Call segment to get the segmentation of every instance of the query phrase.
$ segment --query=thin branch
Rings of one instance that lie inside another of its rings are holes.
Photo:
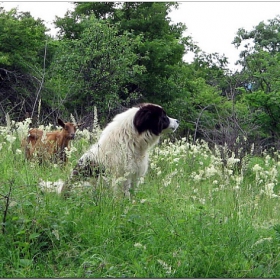
[[[2,227],[2,234],[5,234],[6,230],[5,226],[6,224],[6,222],[8,211],[10,198],[12,190],[12,184],[10,184],[9,191],[7,195],[0,195],[6,200],[5,205],[4,214],[3,212]]]
[[[208,105],[201,110],[197,119],[195,123],[195,125],[196,125],[194,134],[193,141],[195,143],[197,131],[198,129],[198,125],[203,112],[210,106],[213,104],[209,104],[211,105]]]
[[[46,73],[45,68],[46,61],[47,47],[47,41],[46,41],[44,53],[43,69],[43,73],[39,88],[37,92],[36,98],[34,104],[31,115],[31,119],[32,118],[34,113],[37,101],[38,101],[39,95],[43,86],[45,75],[45,71]]]

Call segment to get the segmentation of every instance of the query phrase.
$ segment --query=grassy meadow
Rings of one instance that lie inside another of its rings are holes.
[[[151,151],[149,171],[130,201],[124,198],[114,196],[111,190],[101,185],[73,190],[72,195],[66,199],[54,192],[44,192],[40,186],[41,180],[50,181],[65,180],[79,157],[95,140],[96,134],[85,130],[77,132],[77,139],[73,141],[68,164],[62,168],[54,164],[39,165],[35,162],[26,162],[19,142],[27,133],[28,122],[20,123],[9,121],[6,127],[0,127],[0,274],[0,278],[135,278],[280,278],[280,196],[279,152],[263,153],[262,157],[253,157],[249,151],[240,164],[238,156],[233,154],[223,159],[220,151],[217,147],[211,150],[206,143],[198,141],[194,144],[186,138],[171,142],[167,137]]]

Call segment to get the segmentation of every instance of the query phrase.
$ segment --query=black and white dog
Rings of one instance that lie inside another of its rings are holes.
[[[137,186],[140,178],[146,174],[148,167],[148,152],[150,148],[157,144],[162,133],[170,131],[174,131],[178,128],[179,124],[178,120],[168,117],[162,107],[158,105],[145,103],[131,108],[126,111],[115,116],[112,122],[109,123],[102,132],[98,142],[90,147],[88,151],[84,153],[79,160],[77,165],[72,172],[70,182],[71,186],[71,179],[79,178],[76,176],[92,176],[96,175],[96,171],[104,170],[112,175],[114,180],[121,178],[122,185],[125,195],[129,197],[131,187]],[[67,188],[65,187],[62,192]]]

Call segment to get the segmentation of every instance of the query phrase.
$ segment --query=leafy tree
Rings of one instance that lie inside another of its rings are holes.
[[[279,137],[280,129],[279,125],[280,119],[280,90],[279,85],[280,55],[279,51],[280,35],[280,29],[279,16],[274,19],[269,20],[267,24],[260,22],[252,31],[247,31],[243,29],[239,29],[237,35],[232,43],[237,47],[243,46],[243,50],[241,51],[239,63],[243,66],[244,86],[243,93],[244,97],[244,101],[250,108],[253,115],[255,116],[254,121],[256,124],[261,126],[261,136],[265,138],[269,137],[274,145]]]
[[[186,28],[184,24],[171,25],[171,19],[167,16],[172,7],[176,8],[178,3],[140,2],[125,2],[117,18],[120,22],[120,26],[121,30],[126,30],[136,35],[143,34],[143,42],[136,51],[142,56],[148,55],[148,59],[139,62],[145,66],[147,70],[142,76],[142,80],[140,86],[147,101],[163,104],[174,99],[177,91],[177,86],[171,88],[169,81],[174,73],[178,68],[182,60],[186,45],[189,44],[190,38],[183,38],[182,35]]]
[[[217,53],[208,54],[203,51],[199,50],[200,51],[197,51],[192,64],[193,72],[194,75],[199,77],[204,78],[209,85],[223,89],[226,87],[226,80],[227,74],[229,75],[230,73],[227,67],[228,63],[227,57],[223,56],[225,55],[221,56]]]
[[[89,17],[81,17],[81,22],[82,32],[79,40],[75,40],[63,39],[53,61],[49,74],[49,82],[56,86],[57,90],[60,94],[49,100],[53,104],[57,103],[62,104],[69,110],[76,110],[77,115],[85,115],[93,110],[93,106],[97,106],[99,112],[104,117],[113,110],[117,108],[120,104],[125,105],[130,103],[130,99],[137,98],[137,94],[127,93],[126,84],[130,82],[137,83],[138,76],[146,69],[136,64],[137,56],[133,51],[135,47],[141,43],[141,36],[136,37],[126,33],[118,35],[118,25],[111,25],[105,22],[99,20],[92,16]]]
[[[240,28],[237,33],[237,35],[234,39],[233,43],[238,49],[242,44],[245,49],[240,53],[240,57],[243,58],[244,54],[248,54],[253,52],[256,50],[260,51],[261,50],[266,51],[273,54],[279,52],[280,42],[279,27],[280,21],[280,17],[279,15],[273,19],[268,20],[268,22],[266,25],[263,20],[253,29],[247,32],[244,28]],[[242,63],[242,61],[239,62]]]
[[[76,6],[75,13],[78,15],[88,15],[86,16],[93,14],[97,19],[101,19],[104,20],[108,18],[112,18],[115,14],[116,13],[116,9],[122,4],[118,2],[86,2],[80,3],[82,2],[75,2]]]
[[[57,18],[56,25],[61,28],[60,34],[60,38],[75,39],[80,38],[83,27],[80,18],[86,16],[93,14],[99,19],[113,24],[117,24],[118,28],[118,34],[125,34],[129,32],[131,36],[137,38],[140,34],[142,39],[140,44],[135,45],[134,52],[138,57],[136,64],[147,69],[141,76],[137,84],[131,82],[127,87],[127,91],[135,91],[136,89],[142,92],[144,100],[152,102],[163,103],[169,101],[173,98],[177,91],[176,87],[171,89],[168,81],[181,61],[185,51],[191,44],[191,38],[183,38],[182,34],[186,27],[182,24],[173,25],[168,15],[172,7],[177,7],[177,3],[139,2],[125,2],[120,4],[115,2],[89,3],[77,2],[74,12],[70,12],[63,18]]]
[[[0,39],[1,43],[0,48],[0,62],[3,67],[10,67],[10,70],[20,69],[26,72],[30,72],[30,64],[40,63],[40,59],[37,54],[44,48],[46,37],[45,33],[47,30],[43,23],[40,19],[36,20],[27,12],[18,14],[16,9],[6,12],[0,7]]]
[[[171,116],[176,116],[180,121],[179,133],[183,135],[194,135],[194,138],[203,137],[203,131],[205,127],[209,128],[215,126],[212,122],[212,120],[216,118],[218,110],[222,114],[224,103],[224,99],[221,95],[219,89],[208,84],[206,80],[199,75],[194,75],[195,71],[196,65],[192,64],[192,65],[182,62],[177,68],[173,75],[168,80],[168,84],[170,88],[177,88],[176,94],[174,94],[173,98],[166,102],[165,106],[168,110]],[[209,123],[210,119],[211,123]]]
[[[45,33],[48,30],[40,19],[35,20],[28,12],[22,13],[18,13],[16,9],[7,12],[0,6],[0,96],[1,103],[0,110],[0,117],[2,122],[4,122],[4,117],[7,113],[12,114],[12,118],[23,117],[24,113],[31,112],[35,109],[35,101],[40,91],[43,79],[43,68],[46,64],[48,58],[45,51],[48,38]]]
[[[64,17],[56,17],[55,24],[58,29],[59,27],[58,36],[61,39],[79,39],[83,30],[84,26],[82,22],[81,23],[81,18],[85,18],[94,15],[98,19],[102,20],[111,19],[116,14],[116,10],[119,5],[117,2],[74,2],[75,7],[74,11],[67,11]]]

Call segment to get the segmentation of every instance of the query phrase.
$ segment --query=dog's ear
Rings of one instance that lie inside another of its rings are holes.
[[[143,133],[145,131],[149,130],[154,134],[158,136],[162,131],[163,127],[163,125],[160,117],[161,113],[161,108],[148,105],[140,108],[135,115],[133,123],[139,134]]]
[[[149,128],[149,123],[151,116],[151,111],[144,107],[143,107],[139,109],[136,114],[133,122],[135,127],[139,133],[140,134],[146,130],[150,129]]]

